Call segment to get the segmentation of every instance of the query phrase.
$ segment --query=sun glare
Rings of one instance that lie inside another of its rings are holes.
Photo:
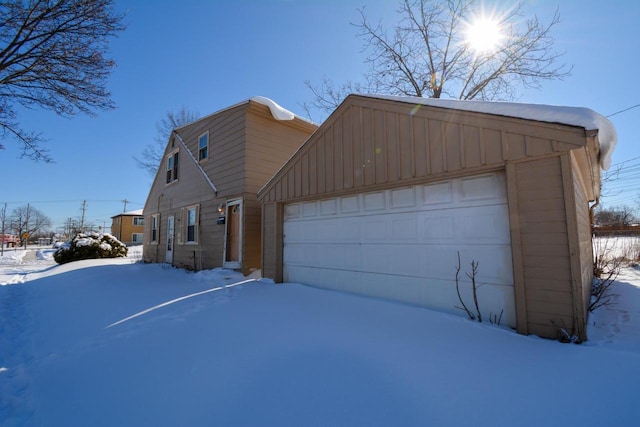
[[[497,49],[501,42],[503,35],[499,22],[495,19],[484,16],[478,17],[468,24],[465,33],[465,39],[469,46],[478,54],[482,54],[491,52]]]

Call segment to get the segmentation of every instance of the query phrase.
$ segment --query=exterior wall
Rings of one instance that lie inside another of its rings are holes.
[[[427,180],[445,179],[453,175],[480,173],[488,169],[503,169],[506,162],[549,155],[574,149],[585,145],[584,130],[574,127],[423,106],[416,110],[412,104],[350,96],[310,138],[258,195],[263,203],[321,196],[325,197],[395,185],[409,185]]]
[[[173,256],[173,266],[197,270],[223,266],[225,231],[225,224],[216,224],[219,216],[218,206],[232,199],[242,199],[242,273],[247,274],[261,266],[261,212],[256,193],[313,131],[316,126],[298,119],[291,121],[276,121],[266,106],[250,101],[227,109],[175,130],[196,160],[198,156],[198,138],[207,131],[209,135],[208,158],[198,162],[217,190],[213,190],[177,138],[169,143],[164,157],[177,148],[180,152],[178,181],[165,184],[166,162],[161,165],[150,191],[144,211],[146,229],[143,259],[147,262],[166,262],[167,217],[175,215],[175,242]],[[184,242],[186,222],[185,209],[191,206],[197,206],[199,211],[198,240],[196,244]],[[160,213],[159,241],[154,243],[150,241],[151,216]]]
[[[508,177],[511,187],[509,191],[512,234],[512,246],[518,245],[518,260],[521,276],[515,277],[518,308],[521,312],[519,318],[518,331],[547,337],[557,337],[558,326],[571,330],[574,312],[571,261],[567,217],[561,158],[557,156],[548,158],[518,163],[507,170],[514,175]]]
[[[282,235],[283,216],[281,203],[270,203],[262,205],[262,221],[263,225],[262,234],[262,276],[272,278],[277,282],[283,282],[282,271],[282,250],[283,246]]]
[[[293,154],[316,128],[313,124],[299,120],[291,121],[279,121],[275,122],[268,108],[260,104],[252,104],[247,117],[245,155],[246,162],[244,170],[244,208],[243,224],[244,228],[243,249],[243,273],[248,274],[254,269],[261,269],[262,223],[262,210],[257,198],[257,193],[275,173]]]
[[[177,148],[180,153],[178,180],[169,184],[165,181],[166,164],[163,160],[149,194],[144,210],[145,227],[143,258],[145,262],[165,262],[167,233],[167,220],[170,215],[175,216],[175,234],[173,260],[173,266],[196,270],[222,266],[225,225],[217,224],[218,214],[217,206],[228,199],[241,197],[244,184],[244,145],[246,105],[241,105],[200,120],[191,125],[176,129],[177,133],[196,159],[198,154],[198,137],[205,132],[209,131],[209,158],[199,163],[218,190],[217,194],[206,181],[201,172],[185,150],[177,137],[169,141],[165,156]],[[192,206],[198,206],[198,238],[196,244],[186,243],[184,238],[186,224],[185,209]],[[150,242],[151,215],[160,213],[159,241],[155,244]]]
[[[136,244],[142,244],[142,241],[137,242],[133,242],[132,234],[137,233],[141,234],[144,233],[144,225],[134,225],[133,221],[135,217],[143,217],[143,215],[119,215],[112,217],[111,234],[119,240],[127,245]]]
[[[512,247],[517,330],[522,333],[531,333],[546,337],[557,337],[558,328],[584,327],[584,311],[591,258],[588,205],[598,194],[597,141],[593,134],[577,127],[424,106],[351,95],[307,141],[257,195],[263,206],[262,275],[282,281],[282,208],[287,202],[313,200],[432,182],[493,171],[506,170]]]
[[[591,294],[591,287],[593,279],[593,252],[591,226],[589,207],[589,199],[587,195],[588,188],[584,181],[575,155],[571,153],[565,160],[565,169],[570,169],[570,184],[569,193],[573,198],[573,208],[576,214],[569,218],[567,223],[575,225],[576,252],[578,257],[574,279],[575,292],[576,316],[581,325],[586,324]],[[585,331],[583,330],[583,338],[586,338]]]

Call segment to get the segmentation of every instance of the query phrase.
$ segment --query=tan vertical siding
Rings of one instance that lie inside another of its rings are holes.
[[[400,179],[409,179],[415,177],[414,167],[415,165],[415,154],[413,148],[413,137],[412,122],[408,116],[404,115],[397,115],[398,123],[399,145],[398,150],[400,158],[399,157]]]
[[[298,119],[291,121],[278,121],[273,118],[267,107],[250,101],[206,117],[176,130],[194,158],[198,159],[198,137],[205,132],[209,132],[209,157],[196,164],[187,154],[180,144],[174,144],[180,151],[179,181],[166,185],[164,181],[164,162],[152,186],[144,212],[149,225],[152,214],[160,213],[159,245],[151,245],[145,236],[144,260],[150,262],[165,262],[167,217],[175,215],[176,239],[173,257],[175,266],[191,269],[222,267],[225,225],[217,224],[218,215],[218,205],[234,198],[243,198],[243,272],[248,273],[251,269],[260,268],[261,260],[261,213],[256,193],[295,151],[314,130],[316,126]],[[185,223],[182,217],[184,207],[199,205],[199,236],[197,244],[184,244]],[[198,165],[202,168],[217,189],[217,194],[202,175]],[[170,140],[166,151],[172,151]]]
[[[362,118],[362,131],[363,145],[362,149],[363,155],[363,186],[369,186],[375,184],[376,176],[376,146],[374,140],[373,120],[372,116],[373,112],[370,108],[363,108],[361,116]]]
[[[572,328],[576,315],[576,299],[587,302],[591,265],[588,202],[597,192],[598,171],[593,169],[598,149],[593,147],[596,135],[578,127],[425,106],[418,108],[409,103],[350,95],[347,99],[276,174],[258,195],[264,207],[263,274],[281,281],[282,270],[282,229],[282,206],[294,199],[312,200],[423,183],[505,169],[507,179],[518,331],[554,338],[559,327]],[[563,167],[562,156],[572,159],[571,168]],[[579,152],[577,161],[572,157]],[[312,179],[304,184],[305,177]]]
[[[245,142],[243,146],[245,159],[242,169],[244,175],[243,202],[243,249],[242,272],[248,275],[252,270],[261,268],[262,246],[262,218],[261,207],[256,195],[258,191],[293,154],[316,128],[316,126],[299,120],[289,121],[280,121],[274,120],[268,108],[262,104],[251,103],[246,115]],[[310,157],[316,162],[315,151],[305,153],[295,170],[300,194],[309,194],[311,188],[317,191],[317,178],[310,172],[305,176],[299,175],[302,169],[309,170]]]
[[[242,273],[248,276],[253,270],[261,269],[261,251],[262,233],[261,231],[262,223],[261,207],[257,200],[255,194],[245,193],[243,199],[243,216],[242,261]]]
[[[593,258],[591,236],[591,228],[588,203],[585,186],[582,180],[578,164],[574,155],[567,154],[562,156],[566,191],[567,213],[567,223],[569,228],[570,246],[572,261],[572,265],[574,300],[574,316],[577,330],[575,331],[582,339],[586,339],[586,332],[587,310],[590,298],[591,283],[593,278]]]
[[[262,257],[262,274],[264,277],[275,278],[276,255],[275,244],[277,236],[276,231],[276,203],[262,204]]]
[[[277,282],[282,282],[282,252],[283,248],[282,243],[283,242],[282,229],[283,220],[282,215],[282,208],[280,204],[272,203],[262,205],[263,226],[262,231],[262,275],[273,279]]]
[[[554,337],[557,332],[557,327],[571,328],[573,319],[571,262],[569,255],[569,248],[561,164],[559,156],[519,163],[515,165],[515,185],[517,189],[517,205],[522,253],[522,266],[525,289],[527,329],[529,333],[550,337]]]

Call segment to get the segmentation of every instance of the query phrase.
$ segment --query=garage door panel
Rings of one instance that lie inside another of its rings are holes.
[[[503,174],[489,174],[475,177],[464,178],[460,179],[460,201],[495,200],[502,200],[506,199],[506,186],[503,179],[500,178]]]
[[[287,265],[305,265],[314,260],[313,252],[317,252],[318,248],[312,245],[306,245],[291,243],[287,245],[288,250],[283,253],[283,263]]]
[[[453,195],[452,180],[440,183],[425,185],[422,187],[423,197],[423,207],[426,209],[434,209],[440,207],[441,209],[443,205],[451,205],[453,202]]]
[[[389,238],[387,230],[387,223],[388,219],[381,216],[375,216],[373,217],[361,217],[359,220],[361,224],[362,234],[361,238],[362,242],[386,242]]]
[[[361,238],[361,225],[360,221],[356,218],[345,218],[343,219],[336,219],[335,221],[339,223],[339,227],[338,225],[340,235],[339,237],[339,241],[344,242],[360,242]]]
[[[388,245],[378,245],[364,244],[361,245],[362,259],[362,270],[377,273],[387,273],[390,269],[388,263],[389,260],[388,255]]]
[[[454,179],[434,184],[413,186],[289,205],[285,205],[284,240],[284,279],[396,300],[459,313],[454,307],[459,304],[455,290],[455,272],[459,252],[462,262],[461,283],[465,297],[470,297],[471,284],[465,273],[470,271],[471,259],[479,263],[477,279],[483,314],[505,312],[503,320],[515,326],[512,267],[509,224],[504,173],[493,173],[475,177]]]
[[[361,263],[361,253],[359,245],[351,244],[341,244],[339,245],[322,245],[322,257],[330,261],[326,266],[330,268],[343,269],[359,270],[362,268]]]
[[[391,190],[391,202],[390,207],[392,210],[397,209],[411,208],[416,207],[417,203],[416,195],[416,191],[414,187],[409,187],[395,190]]]
[[[480,241],[488,243],[499,243],[510,244],[510,232],[508,220],[508,210],[505,204],[475,208],[460,209],[458,218],[461,232],[460,238],[465,241]]]
[[[461,275],[465,281],[467,279],[464,273],[471,272],[471,262],[474,261],[478,263],[477,280],[478,284],[486,283],[495,284],[512,284],[512,263],[510,246],[500,245],[471,245],[460,248],[461,268]],[[457,264],[457,252],[456,255],[456,262]]]
[[[419,238],[418,231],[418,224],[416,214],[398,214],[396,215],[388,215],[386,219],[390,224],[390,237],[393,242],[397,242],[401,241],[406,242],[417,242]]]
[[[364,204],[363,202],[364,211],[367,212],[378,211],[382,211],[386,209],[386,205],[385,194],[384,192],[377,192],[371,193],[364,194],[363,198]]]
[[[300,212],[301,206],[298,204],[289,204],[284,206],[284,218],[285,220],[290,219],[292,219],[300,217]]]
[[[337,200],[335,199],[330,199],[326,200],[319,201],[320,205],[320,214],[323,215],[335,215],[337,212]]]
[[[453,241],[455,234],[455,225],[454,218],[450,215],[441,212],[425,213],[418,214],[421,227],[420,235],[425,242],[449,242]]]
[[[360,212],[360,205],[358,196],[349,196],[347,197],[343,197],[339,198],[340,212],[343,214],[356,213]]]

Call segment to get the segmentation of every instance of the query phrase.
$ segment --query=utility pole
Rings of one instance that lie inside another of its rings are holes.
[[[126,198],[122,201],[124,205],[123,208],[123,213],[127,212],[126,211],[126,208],[128,202],[129,202]]]
[[[81,219],[80,232],[84,232],[84,227],[86,208],[86,200],[83,200],[82,205],[82,215]]]
[[[0,248],[0,256],[4,255],[5,237],[5,225],[6,217],[7,203],[5,202],[3,207],[0,211],[1,230],[0,231],[1,235]]]
[[[26,218],[23,236],[24,240],[24,248],[26,251],[29,235],[29,229],[30,209],[30,205],[28,202],[27,207],[26,214]]]

